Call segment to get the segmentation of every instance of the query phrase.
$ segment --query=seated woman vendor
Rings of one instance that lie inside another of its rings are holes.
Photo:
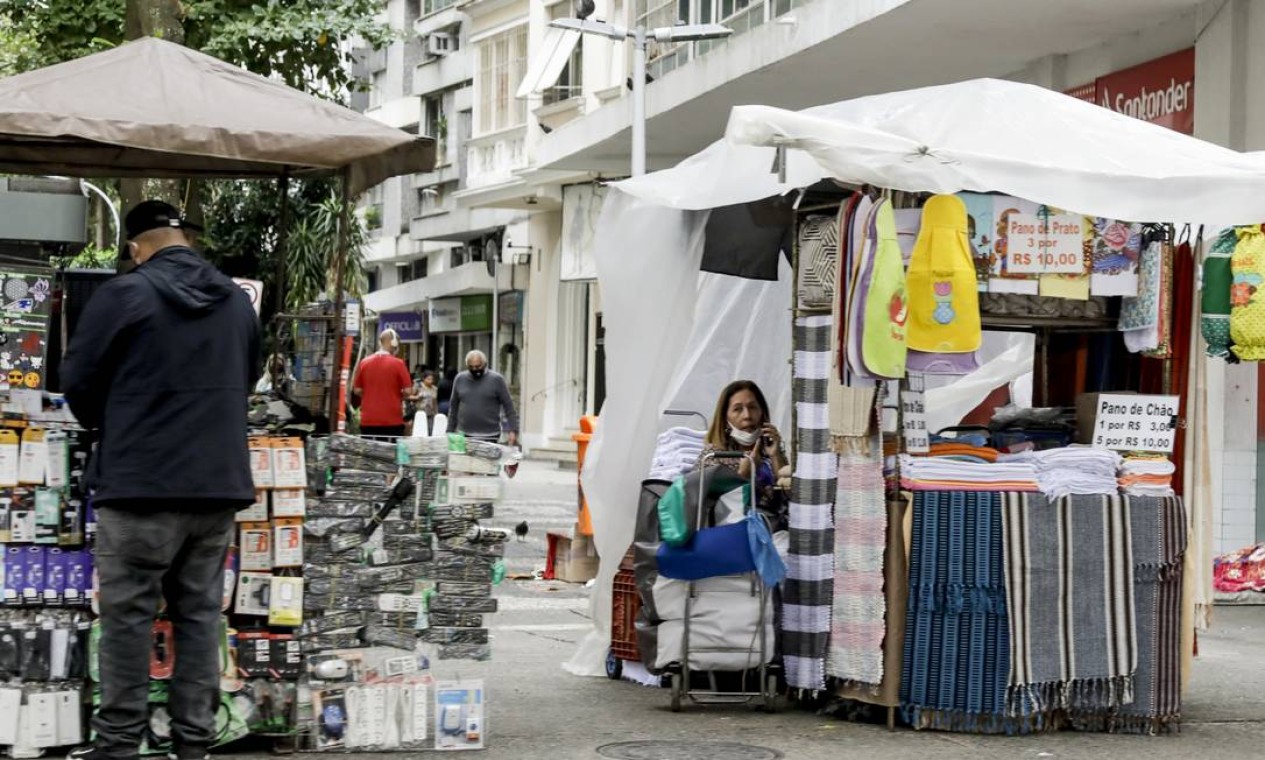
[[[759,507],[767,511],[781,512],[781,500],[775,491],[777,473],[787,464],[780,433],[769,421],[770,415],[764,395],[754,381],[740,380],[727,385],[720,395],[707,436],[703,454],[716,451],[743,452],[747,455],[739,459],[714,460],[717,464],[737,468],[740,478],[747,479],[751,477],[751,468],[755,466]]]

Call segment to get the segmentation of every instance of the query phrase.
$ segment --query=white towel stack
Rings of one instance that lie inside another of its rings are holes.
[[[963,461],[947,457],[920,457],[901,455],[901,475],[904,486],[913,490],[991,490],[1034,491],[1038,490],[1036,467],[1032,463],[1024,461],[1015,461],[992,463],[982,463]]]
[[[1120,455],[1113,451],[1082,446],[1070,446],[1065,448],[1052,449],[1001,457],[1008,461],[1018,458],[1032,463],[1036,468],[1040,489],[1051,501],[1070,495],[1113,495],[1118,493],[1117,473],[1122,461]]]
[[[674,427],[659,435],[649,476],[650,479],[673,480],[691,470],[697,462],[704,448],[706,432],[684,427]]]

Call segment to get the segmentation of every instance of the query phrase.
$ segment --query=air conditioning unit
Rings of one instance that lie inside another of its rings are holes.
[[[429,55],[436,56],[445,56],[452,52],[454,48],[454,40],[452,35],[448,33],[434,33],[427,36],[427,51]]]

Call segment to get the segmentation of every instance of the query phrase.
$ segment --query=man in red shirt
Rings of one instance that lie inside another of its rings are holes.
[[[353,383],[353,392],[361,401],[361,434],[365,436],[388,437],[402,437],[406,431],[403,416],[403,400],[415,398],[412,379],[404,362],[394,355],[399,346],[398,336],[393,329],[387,329],[379,335],[380,350],[360,362]]]

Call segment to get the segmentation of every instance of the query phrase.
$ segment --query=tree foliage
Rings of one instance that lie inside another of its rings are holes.
[[[183,44],[311,94],[345,104],[356,83],[351,76],[352,42],[377,50],[389,43],[395,34],[376,18],[381,8],[380,0],[181,0],[176,4]],[[129,2],[158,10],[158,0],[0,0],[0,77],[59,63],[113,47],[126,39]],[[231,275],[264,280],[266,292],[275,294],[279,229],[280,192],[276,183],[257,181],[214,181],[192,193],[186,191],[186,212],[205,221],[207,232],[201,244],[209,258]],[[285,305],[265,300],[265,313],[296,307],[333,291],[334,252],[338,242],[339,195],[336,180],[309,180],[290,183]],[[353,296],[360,294],[364,281],[362,252],[366,241],[363,224],[353,215],[348,260],[344,261],[346,290]]]
[[[206,233],[202,241],[207,256],[229,275],[262,279],[268,287],[276,282],[278,249],[280,242],[279,214],[281,199],[278,184],[266,182],[216,182],[212,187]],[[339,236],[338,231],[341,202],[337,179],[292,181],[288,195],[289,214],[285,253],[286,309],[293,309],[333,293]],[[366,245],[366,233],[362,222],[353,214],[349,231],[348,256],[342,260],[345,290],[354,298],[362,294],[366,280],[361,252]],[[277,310],[279,305],[266,302],[265,307]],[[266,287],[267,293],[276,293],[274,288]]]
[[[293,87],[344,103],[354,83],[351,77],[352,40],[376,49],[390,43],[393,32],[375,18],[381,3],[373,0],[184,0],[180,4],[185,45],[265,76],[276,78]],[[0,53],[0,63],[8,67],[4,74],[18,73],[73,59],[117,45],[125,39],[127,0],[80,0],[74,3],[55,0],[0,0],[0,34],[21,42],[9,57]]]

